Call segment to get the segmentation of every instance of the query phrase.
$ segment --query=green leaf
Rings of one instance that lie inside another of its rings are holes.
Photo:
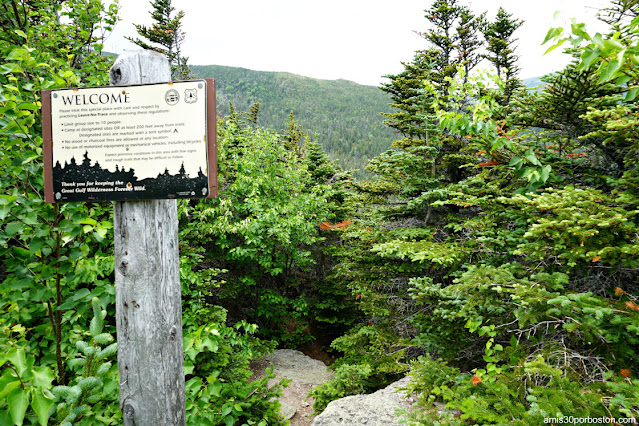
[[[636,88],[631,89],[627,92],[624,100],[627,102],[631,102],[635,100],[636,97],[639,90],[639,87],[634,87]]]
[[[23,61],[27,60],[31,58],[30,54],[25,48],[21,47],[17,48],[14,48],[9,54],[6,58],[6,60],[10,60]]]
[[[541,164],[534,153],[532,149],[528,149],[524,155],[524,156],[531,164],[535,165],[540,166]]]
[[[621,64],[616,58],[615,60],[609,61],[611,62],[600,71],[601,74],[597,84],[601,84],[610,80],[614,75],[616,71],[620,68]]]
[[[603,41],[603,45],[606,49],[611,50],[620,50],[624,49],[624,46],[619,41],[612,39],[607,39]]]
[[[105,345],[113,341],[114,340],[112,335],[108,333],[102,333],[95,336],[94,339],[95,342],[101,345]]]
[[[19,64],[15,63],[8,63],[0,65],[0,74],[7,75],[5,74],[14,73],[18,73],[22,71],[22,69]]]
[[[203,384],[202,379],[199,377],[195,377],[185,382],[185,387],[187,394],[196,394],[202,388]]]
[[[31,240],[29,244],[29,250],[32,255],[42,249],[45,245],[46,244],[44,239],[37,237]]]
[[[78,290],[73,296],[73,300],[76,301],[83,299],[88,295],[90,294],[90,290],[85,288]]]
[[[604,44],[602,35],[600,33],[596,33],[592,40],[593,44],[601,48],[604,48]]]
[[[9,287],[14,290],[21,290],[29,287],[34,285],[32,284],[34,284],[32,279],[26,278],[27,279],[23,279],[14,281],[9,281]]]
[[[619,86],[622,86],[632,80],[632,77],[624,74],[622,75],[621,75],[615,80],[615,84]]]
[[[0,400],[4,399],[7,394],[8,394],[16,388],[20,386],[20,381],[13,371],[9,369],[5,369],[3,374],[0,378]]]
[[[57,307],[57,310],[67,310],[75,308],[78,304],[77,300],[75,300],[72,298],[67,298],[65,302],[61,305]]]
[[[12,236],[21,232],[22,232],[24,226],[22,222],[14,221],[6,225],[5,230],[7,236]]]
[[[29,110],[36,111],[40,109],[40,107],[32,103],[28,102],[22,102],[16,106],[16,109],[23,110]]]
[[[0,424],[3,425],[11,425],[12,423],[11,417],[9,412],[5,409],[0,409]]]
[[[580,71],[581,70],[589,68],[592,63],[595,59],[599,57],[600,53],[601,53],[599,49],[595,49],[597,50],[591,51],[585,50],[582,55],[581,58],[581,63],[579,67]]]
[[[33,398],[31,406],[36,414],[38,421],[40,425],[45,426],[48,424],[49,414],[50,410],[54,403],[55,402],[44,394],[43,389],[39,388],[35,388],[32,392]]]
[[[20,387],[19,387],[10,392],[7,397],[7,401],[12,420],[15,425],[22,426],[26,412],[29,402],[29,392],[25,391]]]
[[[563,31],[563,27],[560,27],[556,28],[550,28],[544,40],[541,44],[545,44],[552,39],[553,39],[557,38]],[[559,44],[563,44],[563,41]]]
[[[20,348],[13,348],[7,352],[6,358],[12,363],[16,370],[19,376],[23,376],[27,367],[26,357],[24,349]]]
[[[513,156],[510,161],[509,164],[509,166],[513,166],[517,168],[518,170],[523,164],[523,160],[522,158],[517,156]]]
[[[209,392],[212,396],[219,397],[222,388],[222,384],[219,380],[215,382],[210,384],[208,387]]]
[[[101,227],[99,227],[95,229],[96,232],[100,238],[105,238],[105,237],[107,233],[107,228]]]
[[[21,247],[14,246],[13,248],[12,246],[12,252],[18,257],[22,259],[29,259],[31,255],[30,254],[29,250],[25,249]]]
[[[563,45],[564,41],[563,40],[550,47],[544,52],[544,55],[549,53],[551,52],[562,45]]]
[[[37,367],[33,369],[33,378],[32,385],[40,387],[49,388],[54,378],[53,371],[52,373],[51,369],[45,366],[40,366],[42,367]]]

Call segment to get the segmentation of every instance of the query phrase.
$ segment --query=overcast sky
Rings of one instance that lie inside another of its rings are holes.
[[[424,10],[429,8],[434,0],[327,0],[317,1],[293,0],[173,0],[174,7],[185,12],[183,27],[186,32],[186,40],[182,49],[192,65],[226,65],[265,71],[283,71],[321,79],[345,79],[363,84],[376,85],[383,81],[382,75],[400,73],[403,68],[400,62],[412,60],[414,51],[428,47],[426,41],[412,31],[427,31],[429,22],[424,18]],[[557,50],[548,55],[542,55],[547,47],[540,44],[551,26],[566,26],[570,18],[591,24],[600,31],[605,28],[595,20],[596,9],[610,4],[609,0],[461,0],[476,13],[488,11],[488,18],[493,20],[500,5],[526,23],[515,33],[522,78],[536,77],[563,68],[568,59]],[[143,0],[121,0],[120,21],[105,44],[105,49],[118,53],[138,47],[124,39],[124,35],[137,36],[132,23],[150,25],[150,2]],[[561,12],[557,20],[552,18],[557,11]]]

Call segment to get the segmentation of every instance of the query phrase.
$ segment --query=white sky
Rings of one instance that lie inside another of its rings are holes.
[[[428,22],[424,17],[424,10],[429,8],[434,0],[324,0],[320,1],[292,0],[173,0],[174,9],[184,11],[183,27],[187,35],[182,49],[192,65],[226,65],[264,71],[283,71],[320,79],[345,79],[363,84],[376,85],[383,81],[382,75],[400,73],[404,67],[400,63],[412,60],[414,51],[428,47],[426,41],[412,31],[426,31]],[[461,0],[462,4],[468,5],[476,14],[488,10],[488,18],[493,20],[500,5],[525,24],[514,34],[518,40],[516,53],[520,56],[521,78],[537,77],[562,68],[569,59],[558,50],[542,56],[547,47],[540,44],[551,26],[569,26],[569,18],[596,25],[587,27],[602,31],[606,28],[595,21],[596,10],[609,4],[610,0]],[[148,25],[152,22],[150,15],[150,0],[121,0],[120,21],[105,44],[105,49],[116,53],[138,48],[123,38],[124,35],[137,37],[133,23]],[[556,11],[562,12],[557,21],[552,18]]]

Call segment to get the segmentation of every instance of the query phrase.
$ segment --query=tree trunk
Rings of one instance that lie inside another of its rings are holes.
[[[148,426],[172,426],[185,424],[185,395],[182,336],[181,295],[179,275],[178,228],[176,200],[114,201],[116,312],[120,403],[125,425]],[[167,58],[154,52],[144,50],[125,53],[119,56],[110,72],[110,85],[122,85],[167,82],[171,81],[170,67]]]

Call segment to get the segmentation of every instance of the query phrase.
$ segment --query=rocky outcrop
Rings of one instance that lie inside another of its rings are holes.
[[[368,395],[356,395],[343,398],[331,402],[323,412],[314,419],[312,426],[358,425],[377,426],[389,426],[400,425],[396,412],[399,409],[405,409],[409,408],[414,399],[398,389],[407,385],[410,380],[408,376],[384,388]]]
[[[275,350],[273,353],[262,358],[262,362],[273,365],[275,374],[299,383],[313,385],[319,385],[333,378],[333,374],[327,370],[327,366],[321,361],[313,359],[299,351],[288,349]]]
[[[307,399],[308,392],[314,387],[332,379],[334,374],[327,370],[327,366],[321,361],[313,359],[296,350],[283,349],[277,350],[261,359],[251,363],[251,369],[255,372],[254,379],[263,376],[265,370],[271,363],[277,378],[269,380],[269,386],[272,386],[284,378],[291,380],[290,384],[283,390],[283,395],[280,399],[282,416],[286,419],[291,419],[291,426],[310,424],[310,418],[312,410],[312,399]]]

